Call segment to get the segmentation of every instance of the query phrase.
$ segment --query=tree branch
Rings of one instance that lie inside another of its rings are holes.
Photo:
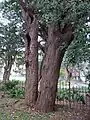
[[[38,46],[41,50],[44,54],[45,52],[45,47],[44,47],[39,43],[41,42],[38,42]]]
[[[29,6],[29,9],[24,1],[23,3],[23,0],[20,0],[20,6],[22,11],[22,15],[24,20],[27,24],[30,23],[28,24],[32,24],[32,23],[34,19],[35,11],[34,13],[34,8]]]

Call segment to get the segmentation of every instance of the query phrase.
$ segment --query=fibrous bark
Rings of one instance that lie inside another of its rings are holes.
[[[42,112],[49,112],[53,111],[55,106],[55,102],[57,87],[58,80],[59,76],[59,72],[61,64],[62,61],[66,50],[69,45],[72,41],[74,37],[73,32],[72,25],[68,23],[61,27],[60,25],[58,28],[58,25],[51,25],[47,28],[48,30],[48,35],[46,29],[43,29],[43,28],[47,27],[45,25],[44,27],[40,25],[41,26],[42,30],[38,32],[38,21],[34,11],[30,8],[28,9],[23,1],[21,0],[21,6],[23,18],[25,22],[26,26],[26,30],[25,51],[26,72],[26,76],[25,95],[25,101],[27,105],[31,106],[35,105],[36,110],[38,110]],[[37,43],[38,33],[41,32],[41,34],[40,34],[45,41],[46,43],[45,49],[44,49],[39,45],[45,54],[42,65],[41,69],[40,78],[40,86],[39,95],[38,92],[38,52],[38,41]],[[44,32],[42,31],[45,30]],[[43,34],[44,33],[46,34]]]
[[[38,24],[37,17],[32,9],[33,8],[27,8],[25,3],[21,0],[20,3],[22,11],[22,15],[25,22],[25,31],[26,29],[25,38],[25,55],[26,71],[26,75],[25,90],[25,103],[30,106],[32,107],[35,103],[37,99],[38,93],[38,41],[37,43],[38,35]]]
[[[55,102],[57,87],[58,80],[59,76],[59,72],[62,60],[63,60],[64,54],[67,48],[72,41],[74,37],[73,34],[72,29],[70,29],[71,25],[68,25],[63,28],[62,33],[61,31],[57,31],[56,27],[54,25],[50,25],[52,26],[49,26],[48,31],[48,35],[47,46],[48,46],[47,50],[43,64],[41,76],[40,85],[40,89],[36,105],[36,109],[42,112],[50,112],[54,110],[55,106]]]

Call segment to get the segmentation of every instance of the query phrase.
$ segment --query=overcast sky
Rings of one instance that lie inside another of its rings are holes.
[[[1,3],[3,0],[0,0]]]

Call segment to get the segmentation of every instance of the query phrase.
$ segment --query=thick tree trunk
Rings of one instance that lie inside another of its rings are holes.
[[[37,109],[40,111],[45,112],[49,112],[54,110],[55,100],[57,88],[57,84],[59,75],[59,71],[61,63],[63,56],[59,55],[59,51],[57,50],[55,50],[54,45],[53,43],[53,45],[49,47],[46,57],[44,61],[42,75],[40,86],[40,92],[38,98],[37,105]],[[60,56],[61,58],[58,57]]]
[[[36,105],[36,109],[42,112],[50,112],[54,110],[55,106],[55,102],[57,87],[58,80],[59,76],[59,72],[62,60],[64,56],[64,54],[66,50],[66,49],[72,40],[71,35],[72,35],[71,33],[67,35],[68,34],[63,35],[63,38],[62,35],[58,37],[54,32],[55,28],[51,26],[48,31],[48,48],[43,64],[42,73],[41,75],[42,77],[40,81],[40,89]],[[64,47],[63,45],[64,43]]]
[[[25,3],[21,1],[21,5],[22,15],[25,22],[26,35],[24,36],[26,36],[25,41],[25,55],[26,71],[26,76],[25,91],[25,103],[30,106],[32,107],[34,106],[38,96],[38,41],[37,43],[38,35],[38,24],[36,15],[35,15],[33,10],[31,9],[33,8],[27,8]]]
[[[6,63],[4,69],[3,80],[5,84],[8,80],[9,81],[11,71],[13,63],[14,63],[15,59],[16,54],[13,58],[13,56],[8,56],[8,58],[5,63]]]
[[[25,96],[25,101],[27,105],[32,106],[36,104],[36,109],[42,112],[49,112],[54,110],[55,102],[57,87],[60,66],[66,49],[73,39],[72,34],[72,28],[71,24],[67,24],[59,30],[57,26],[51,25],[48,30],[48,31],[47,50],[45,54],[45,58],[43,62],[42,73],[41,71],[40,89],[39,94],[37,99],[38,89],[38,56],[38,51],[37,46],[38,48],[37,39],[38,32],[37,30],[38,26],[37,25],[37,19],[34,11],[29,6],[29,9],[27,8],[25,3],[20,0],[22,12],[23,17],[25,21],[26,27],[26,39],[25,43],[26,51],[25,57],[26,67],[26,77]]]

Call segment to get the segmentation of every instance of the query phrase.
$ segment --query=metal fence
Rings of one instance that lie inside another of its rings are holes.
[[[90,108],[90,91],[88,87],[88,85],[83,85],[83,86],[79,84],[79,86],[78,86],[74,84],[72,86],[71,82],[59,81],[58,84],[58,89],[57,94],[56,103],[60,105],[66,106],[70,108],[81,108],[79,109],[83,108],[81,109],[86,108]],[[19,82],[19,84],[17,86],[16,89],[12,90],[14,91],[10,91],[12,95],[17,95],[18,92],[19,96],[24,97],[23,93],[24,91],[25,83],[23,82]],[[0,83],[0,90],[2,90],[3,83]],[[7,93],[7,91],[3,91],[6,93]],[[17,88],[21,88],[19,89],[17,89]]]
[[[56,99],[57,104],[64,105],[69,107],[72,108],[76,107],[77,108],[81,108],[79,109],[84,108],[90,108],[90,95],[88,87],[88,85],[82,85],[84,86],[80,85],[78,86],[74,84],[72,86],[71,82],[69,82],[59,81],[58,86],[57,97],[57,101]]]

